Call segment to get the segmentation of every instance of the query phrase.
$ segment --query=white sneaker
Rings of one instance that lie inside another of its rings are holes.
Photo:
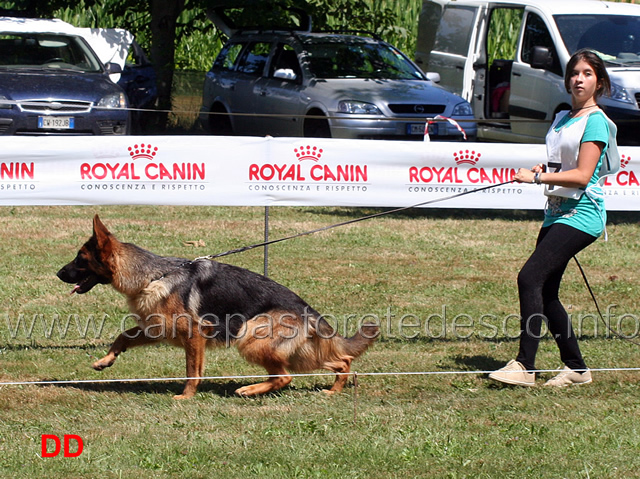
[[[515,360],[510,360],[506,366],[494,372],[489,374],[489,378],[507,384],[525,386],[535,386],[535,373],[527,371],[525,367],[519,362]]]
[[[544,386],[563,387],[578,385],[588,384],[592,382],[592,377],[590,372],[588,369],[582,373],[565,366],[556,376],[544,383]]]

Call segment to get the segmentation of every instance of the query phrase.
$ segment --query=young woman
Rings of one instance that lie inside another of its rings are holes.
[[[610,92],[610,82],[603,60],[590,50],[580,50],[574,54],[567,65],[565,85],[572,98],[572,110],[558,113],[546,137],[548,167],[542,164],[535,165],[531,170],[520,168],[514,178],[518,182],[543,184],[548,197],[544,221],[537,240],[536,248],[518,275],[521,322],[520,348],[517,357],[502,368],[490,374],[490,378],[503,383],[527,386],[535,386],[535,359],[540,337],[542,321],[546,320],[550,332],[556,341],[564,367],[555,377],[546,382],[545,386],[565,386],[591,383],[593,379],[583,359],[569,318],[558,297],[561,280],[566,267],[572,257],[595,241],[605,230],[606,214],[600,183],[600,170],[608,145],[615,140],[615,127],[597,105],[596,101],[603,94]]]

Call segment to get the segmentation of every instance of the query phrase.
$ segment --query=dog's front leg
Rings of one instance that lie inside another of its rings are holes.
[[[184,345],[186,356],[186,374],[188,378],[182,394],[173,397],[177,400],[192,398],[195,394],[204,374],[205,353],[206,345],[206,339],[198,335],[196,335],[185,342],[187,343]]]
[[[93,363],[92,367],[99,371],[104,369],[113,365],[118,355],[130,348],[147,344],[154,342],[155,340],[146,336],[143,330],[136,326],[120,334],[116,339],[110,348],[106,356]]]

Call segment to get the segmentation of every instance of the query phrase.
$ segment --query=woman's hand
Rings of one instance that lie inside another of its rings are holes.
[[[514,181],[521,183],[532,183],[534,175],[533,171],[523,168],[519,168],[514,177]]]
[[[530,170],[523,168],[518,169],[514,177],[514,180],[521,183],[534,183],[534,177],[536,173],[541,173],[545,171],[545,164],[539,163],[531,168]]]

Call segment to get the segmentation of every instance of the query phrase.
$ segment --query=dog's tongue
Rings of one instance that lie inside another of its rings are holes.
[[[77,284],[73,289],[70,294],[71,295],[77,292],[80,288],[81,287],[80,284]]]

